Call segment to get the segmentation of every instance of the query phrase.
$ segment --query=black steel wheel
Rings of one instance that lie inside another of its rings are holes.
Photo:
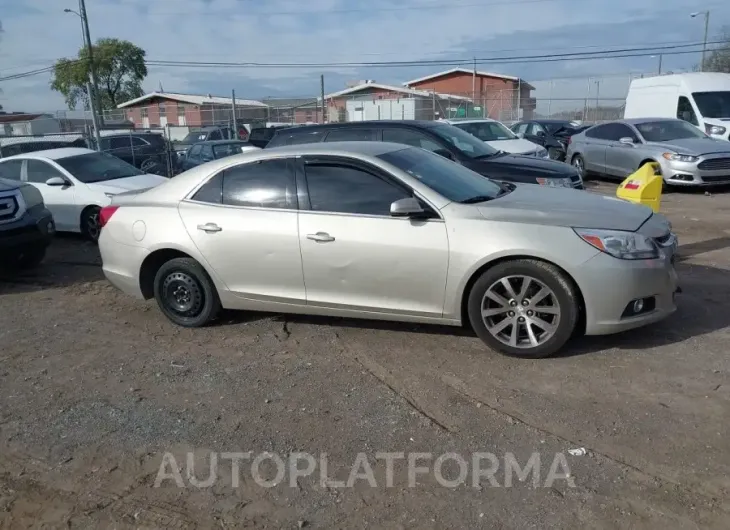
[[[161,310],[173,323],[185,327],[201,327],[214,320],[220,309],[220,301],[214,285],[205,271],[199,263],[191,258],[175,258],[163,264],[158,271],[155,278],[154,289],[155,298]]]

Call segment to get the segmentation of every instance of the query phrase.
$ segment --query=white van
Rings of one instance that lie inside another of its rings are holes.
[[[730,73],[686,73],[684,74],[663,75],[631,80],[623,118],[638,118],[653,117],[682,119],[696,126],[713,138],[730,140]]]

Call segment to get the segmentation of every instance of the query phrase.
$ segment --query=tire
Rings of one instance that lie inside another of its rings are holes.
[[[473,329],[487,346],[506,355],[521,358],[545,358],[558,352],[573,335],[580,316],[579,296],[571,280],[554,265],[536,260],[522,259],[500,263],[484,272],[471,289],[468,300],[468,316]],[[529,278],[529,286],[523,297],[519,296],[524,285],[519,278]],[[508,281],[516,297],[510,296],[505,288],[503,280]],[[530,300],[540,292],[544,293],[546,288],[549,294],[535,301]],[[528,324],[532,331],[532,338],[528,333]],[[491,313],[483,317],[483,311]],[[501,303],[495,301],[494,294]]]
[[[99,223],[99,216],[100,208],[97,206],[89,206],[83,210],[80,221],[81,234],[90,241],[97,242],[99,238],[101,230]]]
[[[154,296],[163,314],[173,323],[183,327],[193,328],[205,326],[216,318],[221,308],[219,297],[215,287],[205,270],[198,262],[191,258],[175,258],[163,264],[157,272],[154,281]]]
[[[581,154],[577,154],[573,156],[571,161],[571,165],[577,170],[583,180],[586,178],[585,163],[583,158]]]

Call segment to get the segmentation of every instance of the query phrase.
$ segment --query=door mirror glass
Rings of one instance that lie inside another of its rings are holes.
[[[634,141],[633,138],[629,137],[623,137],[619,139],[620,144],[634,145]]]
[[[55,176],[57,177],[52,177],[45,181],[45,185],[52,186],[61,187],[70,185],[70,183],[61,177]]]
[[[433,151],[433,152],[441,156],[450,160],[454,160],[452,153],[445,149],[437,149]]]
[[[390,215],[396,217],[407,217],[423,215],[425,212],[416,198],[408,197],[410,198],[404,198],[393,202],[390,207]]]

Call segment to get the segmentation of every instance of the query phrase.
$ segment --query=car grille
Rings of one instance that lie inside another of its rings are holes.
[[[730,158],[715,158],[702,161],[698,165],[699,170],[719,170],[730,169]]]
[[[715,182],[730,182],[730,174],[726,175],[712,176],[703,176],[701,177],[703,181],[708,183]]]
[[[19,217],[20,209],[20,205],[17,198],[17,194],[12,194],[0,195],[0,223],[6,223],[14,221]]]

